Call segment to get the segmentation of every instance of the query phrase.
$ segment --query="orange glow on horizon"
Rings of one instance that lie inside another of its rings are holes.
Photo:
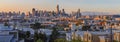
[[[16,8],[12,7],[0,7],[0,12],[3,12],[1,11],[6,12],[12,11],[11,12],[13,11],[17,12],[21,11],[22,12],[29,12],[30,11],[31,13],[32,8],[30,7],[26,8],[28,7],[22,8],[18,8],[14,7]],[[80,8],[81,10],[81,12],[89,11],[92,12],[105,12],[116,13],[120,13],[119,10],[115,9],[103,9],[99,8],[95,9],[90,9]],[[35,9],[46,11],[56,11],[56,8],[54,7],[52,8],[37,8]],[[77,8],[73,8],[75,9],[70,8],[66,8],[68,9],[65,9],[66,13],[72,13],[72,11],[75,12],[79,9]],[[61,8],[60,10],[62,10]]]

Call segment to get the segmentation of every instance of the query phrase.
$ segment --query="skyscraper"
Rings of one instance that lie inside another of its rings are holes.
[[[58,15],[60,13],[59,9],[59,5],[57,5],[56,9],[58,10],[56,11]]]
[[[33,8],[32,11],[32,15],[34,16],[36,12],[35,8]]]
[[[63,9],[62,8],[62,13],[65,14],[65,10]]]
[[[79,15],[80,13],[80,9],[79,8],[77,12],[78,12]]]
[[[76,14],[76,18],[77,18],[81,17],[81,13],[79,8]]]

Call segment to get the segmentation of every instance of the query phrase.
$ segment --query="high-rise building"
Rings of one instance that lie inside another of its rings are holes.
[[[34,7],[32,10],[32,15],[35,15],[36,11]]]
[[[35,16],[39,16],[38,11],[35,11],[34,17]]]
[[[62,8],[62,13],[65,14],[65,10],[63,9]]]
[[[59,14],[60,13],[59,9],[59,5],[58,4],[56,8],[57,10],[57,14]]]
[[[81,17],[81,13],[79,8],[76,14],[76,18],[77,18]]]
[[[78,13],[80,13],[80,9],[78,9]]]

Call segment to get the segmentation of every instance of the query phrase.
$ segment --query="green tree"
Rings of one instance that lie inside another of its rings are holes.
[[[39,36],[37,32],[35,32],[34,37],[34,42],[36,42],[39,38]]]
[[[89,25],[87,26],[83,26],[82,29],[84,31],[90,30],[90,26]]]
[[[59,34],[59,33],[56,28],[53,28],[52,35],[58,36]]]
[[[44,42],[40,39],[38,39],[37,42]]]
[[[67,40],[60,38],[55,40],[53,41],[55,42],[67,42]]]
[[[113,40],[113,42],[119,42],[117,40]]]
[[[47,38],[45,34],[35,32],[34,36],[34,40],[35,42],[39,39],[43,41],[43,42],[47,42],[46,41]]]
[[[39,39],[40,39],[45,42],[46,42],[47,38],[45,34],[39,33]]]
[[[53,28],[52,34],[50,36],[50,42],[55,42],[53,41],[59,37],[59,32],[55,29],[57,28]]]
[[[35,29],[39,29],[41,27],[41,23],[36,22],[35,24],[30,24],[31,28]]]
[[[8,26],[10,25],[6,22],[5,21],[4,26]]]
[[[26,34],[26,38],[29,38],[31,33],[29,32],[31,31],[27,31]]]
[[[18,35],[20,39],[24,39],[26,35],[27,34],[23,33],[23,31],[18,31],[19,35]]]
[[[73,40],[70,42],[83,42],[80,40]]]

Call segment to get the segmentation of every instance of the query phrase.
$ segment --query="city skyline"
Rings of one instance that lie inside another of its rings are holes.
[[[63,8],[64,8],[67,13],[71,13],[73,11],[77,11],[80,7],[81,11],[82,12],[86,11],[99,12],[107,12],[116,13],[120,13],[119,10],[120,9],[119,6],[120,8],[119,3],[120,5],[119,0],[69,0],[71,1],[67,0],[0,0],[0,4],[1,8],[0,6],[0,11],[8,11],[6,12],[13,11],[18,11],[16,12],[20,11],[25,12],[31,11],[32,8],[35,8],[41,10],[56,11],[56,7],[58,3],[61,11]]]

